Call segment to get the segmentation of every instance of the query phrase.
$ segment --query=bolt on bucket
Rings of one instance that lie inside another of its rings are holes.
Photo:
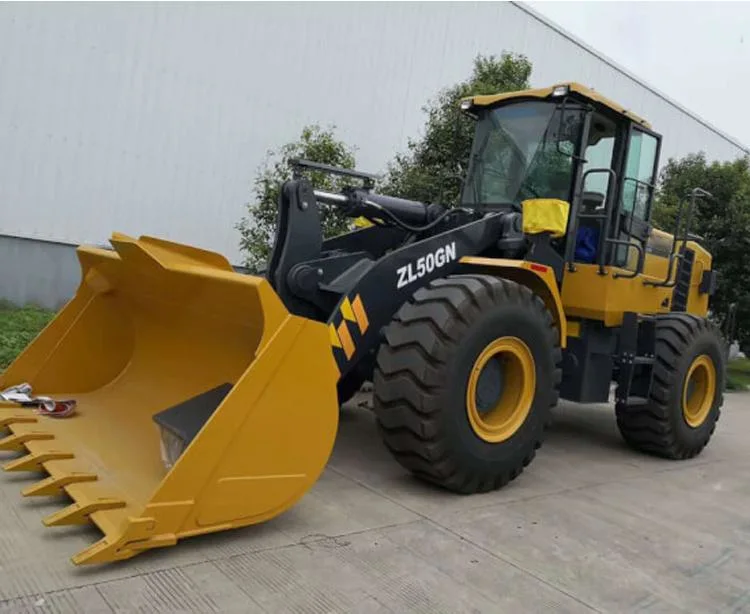
[[[107,562],[129,558],[149,548],[174,545],[180,538],[263,522],[292,507],[317,480],[331,453],[338,423],[337,372],[326,325],[290,314],[265,279],[236,273],[222,255],[148,237],[136,239],[115,233],[111,240],[114,250],[79,247],[82,281],[75,297],[0,377],[0,390],[22,383],[30,384],[35,395],[76,400],[75,412],[64,418],[42,415],[16,403],[0,401],[0,449],[24,453],[3,466],[6,471],[42,471],[49,476],[23,490],[24,496],[68,495],[73,503],[43,520],[49,526],[94,522],[105,536],[71,559],[77,564]]]

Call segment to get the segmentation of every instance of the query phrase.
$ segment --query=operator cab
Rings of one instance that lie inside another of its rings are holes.
[[[651,228],[649,224],[661,138],[653,132],[645,121],[591,90],[573,82],[543,89],[488,96],[475,96],[462,102],[461,109],[477,121],[467,176],[461,198],[462,206],[482,209],[521,210],[524,200],[552,199],[570,204],[565,236],[550,243],[565,261],[618,266],[636,273],[645,251]]]

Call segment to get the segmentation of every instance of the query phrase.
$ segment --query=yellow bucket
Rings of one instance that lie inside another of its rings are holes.
[[[174,545],[180,538],[258,523],[276,516],[295,504],[319,477],[331,452],[338,424],[337,372],[326,324],[290,315],[266,279],[239,274],[218,254],[149,237],[132,238],[115,233],[111,240],[114,250],[79,247],[82,281],[75,297],[0,377],[0,390],[21,383],[31,383],[35,395],[77,400],[76,412],[67,418],[54,418],[8,402],[0,403],[0,430],[7,430],[0,449],[26,453],[4,465],[6,471],[45,471],[49,476],[22,491],[27,496],[68,494],[73,503],[43,521],[48,526],[93,522],[105,536],[72,558],[75,564],[107,562],[129,558],[149,548]]]

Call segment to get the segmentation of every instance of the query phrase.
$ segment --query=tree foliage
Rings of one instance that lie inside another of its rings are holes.
[[[700,187],[711,193],[714,198],[697,200],[691,223],[691,231],[703,237],[702,245],[713,254],[715,268],[719,274],[718,290],[711,302],[711,308],[719,319],[726,314],[730,304],[737,303],[737,336],[744,348],[750,345],[750,273],[748,254],[750,250],[750,161],[746,158],[725,162],[708,162],[703,153],[689,155],[679,160],[670,159],[662,171],[653,219],[656,225],[672,232],[679,203],[684,200],[693,188]]]
[[[310,125],[303,128],[299,139],[284,145],[277,150],[269,152],[254,181],[253,200],[247,206],[247,213],[236,226],[241,235],[240,248],[245,256],[244,265],[255,272],[265,267],[273,244],[277,220],[277,205],[281,186],[284,181],[291,179],[292,173],[289,160],[299,158],[349,169],[355,166],[355,150],[335,137],[335,127],[323,128],[317,125]],[[324,237],[334,236],[346,230],[350,221],[333,208],[321,207],[321,214]],[[306,173],[315,189],[338,191],[346,185],[344,179],[319,172],[314,171]]]
[[[390,164],[379,191],[426,202],[437,201],[452,203],[457,201],[460,188],[459,162],[467,160],[470,152],[473,130],[472,122],[465,121],[457,124],[459,100],[464,96],[495,93],[527,88],[531,70],[531,63],[523,56],[503,53],[500,58],[477,56],[468,79],[443,90],[423,108],[427,115],[423,138],[409,141],[406,153],[398,154]],[[247,205],[247,213],[236,226],[240,233],[240,248],[244,255],[244,265],[256,272],[265,266],[272,246],[276,227],[277,203],[281,184],[291,177],[290,158],[302,158],[345,168],[353,168],[355,163],[354,149],[335,137],[335,128],[322,129],[318,124],[304,127],[299,139],[268,153],[254,181],[252,201]],[[324,236],[332,236],[347,229],[349,221],[333,209],[327,208],[322,211]],[[309,175],[315,188],[338,191],[345,185],[345,180],[312,171]]]
[[[457,202],[460,195],[461,177],[458,165],[467,161],[470,154],[474,125],[469,121],[460,121],[458,115],[460,100],[466,96],[498,93],[528,88],[532,65],[523,55],[504,53],[499,57],[478,55],[474,61],[473,69],[468,79],[444,89],[422,108],[427,116],[422,138],[408,140],[407,152],[398,154],[389,165],[383,184],[378,191],[424,202],[439,202],[450,204]]]

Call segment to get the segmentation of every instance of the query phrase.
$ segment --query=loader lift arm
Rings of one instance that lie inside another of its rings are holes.
[[[342,379],[379,345],[381,330],[418,287],[457,271],[464,257],[486,254],[500,255],[510,247],[518,246],[507,242],[510,217],[518,217],[520,213],[510,210],[485,213],[458,208],[446,211],[443,207],[370,193],[366,188],[354,188],[339,194],[315,191],[307,178],[297,178],[284,183],[280,196],[277,236],[269,262],[267,277],[289,311],[328,324],[337,365]],[[355,231],[323,241],[320,220],[319,202],[339,207],[350,217],[363,216],[379,220],[374,226]],[[519,231],[515,239],[524,240]],[[507,240],[499,245],[500,237]]]

